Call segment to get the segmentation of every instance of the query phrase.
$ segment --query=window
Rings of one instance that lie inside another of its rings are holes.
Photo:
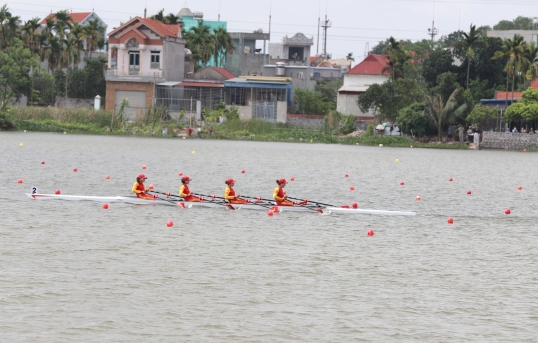
[[[151,57],[150,68],[153,69],[160,69],[160,51],[151,51]]]
[[[538,34],[533,34],[532,37],[532,41],[538,44]]]

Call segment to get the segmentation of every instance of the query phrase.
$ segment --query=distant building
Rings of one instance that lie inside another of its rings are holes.
[[[272,59],[276,60],[278,62],[285,62],[289,65],[297,65],[310,66],[311,48],[314,45],[313,38],[308,38],[303,34],[299,32],[290,38],[286,36],[282,39],[282,43],[269,43],[269,53]]]
[[[497,37],[503,39],[513,39],[515,34],[521,35],[527,43],[536,42],[534,43],[538,44],[538,30],[487,30],[487,37]]]
[[[129,106],[125,111],[126,119],[133,120],[139,115],[144,115],[149,107],[153,106],[155,83],[171,82],[178,83],[184,79],[185,40],[181,36],[180,25],[168,25],[156,20],[146,18],[136,17],[112,30],[109,34],[108,68],[106,76],[106,109],[117,111],[120,107],[123,99],[128,99]]]
[[[265,51],[266,42],[270,40],[270,34],[269,34],[259,30],[252,32],[230,32],[235,49],[233,53],[227,54],[225,68],[235,75],[254,76],[261,76],[263,71],[263,65],[275,63]],[[263,48],[257,48],[258,42],[263,44]]]
[[[203,12],[197,11],[193,12],[188,8],[185,7],[180,10],[176,15],[182,19],[183,25],[182,29],[185,31],[189,31],[192,27],[198,27],[199,23],[201,22],[210,28],[212,33],[219,28],[227,29],[227,22],[218,20],[220,21],[203,20]],[[213,56],[206,65],[211,66],[216,66],[216,62]]]
[[[341,69],[330,67],[326,68],[322,67],[300,66],[292,65],[283,65],[284,72],[280,76],[292,79],[293,88],[313,90],[316,85],[316,79],[322,79],[326,81],[332,81],[341,79],[343,74]],[[265,65],[263,71],[263,75],[268,77],[277,76],[277,65]]]
[[[370,117],[372,121],[376,115],[372,110],[365,113],[361,111],[358,105],[358,97],[362,94],[373,84],[381,84],[389,80],[389,72],[384,70],[389,62],[388,57],[370,53],[365,59],[354,67],[348,72],[344,74],[344,85],[338,90],[337,110],[346,115]]]

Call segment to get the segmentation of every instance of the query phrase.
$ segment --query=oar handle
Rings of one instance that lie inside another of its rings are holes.
[[[337,207],[337,206],[329,204],[327,204],[315,201],[309,200],[307,201],[309,202],[321,205],[333,207]],[[289,199],[298,200],[304,200],[306,199],[301,199],[292,197],[288,197]]]

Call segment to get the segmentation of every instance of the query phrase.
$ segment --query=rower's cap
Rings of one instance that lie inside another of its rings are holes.
[[[237,181],[231,178],[228,179],[224,182],[227,184],[235,183]]]
[[[187,176],[185,176],[180,180],[185,181],[191,181],[192,179]]]
[[[147,179],[147,178],[144,174],[140,174],[139,173],[138,178],[143,179]]]
[[[285,183],[283,184],[287,184],[287,183],[286,179],[282,178],[283,179],[279,179],[278,182],[280,184]]]

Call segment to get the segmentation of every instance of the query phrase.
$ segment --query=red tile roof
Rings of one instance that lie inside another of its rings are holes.
[[[512,99],[512,93],[511,91],[507,92],[503,91],[496,91],[495,95],[495,99],[498,100],[505,100],[507,95],[506,95],[508,92],[508,99]],[[519,92],[515,91],[513,94],[513,99],[521,99],[522,93],[523,92]]]
[[[390,73],[387,71],[383,72],[383,69],[388,65],[389,61],[387,57],[382,55],[370,54],[365,59],[350,70],[346,74],[369,75],[387,75]]]
[[[68,14],[72,17],[73,21],[70,23],[79,23],[81,22],[89,16],[92,12],[72,12]],[[43,25],[46,24],[46,20],[49,19],[54,19],[55,17],[55,13],[51,13],[39,23]]]
[[[152,30],[159,35],[163,37],[179,37],[180,26],[179,24],[173,25],[165,24],[157,20],[147,18],[135,17],[139,19],[139,21],[147,26]]]
[[[237,77],[229,71],[223,68],[215,67],[213,67],[215,71],[216,71],[228,79],[231,79]]]

